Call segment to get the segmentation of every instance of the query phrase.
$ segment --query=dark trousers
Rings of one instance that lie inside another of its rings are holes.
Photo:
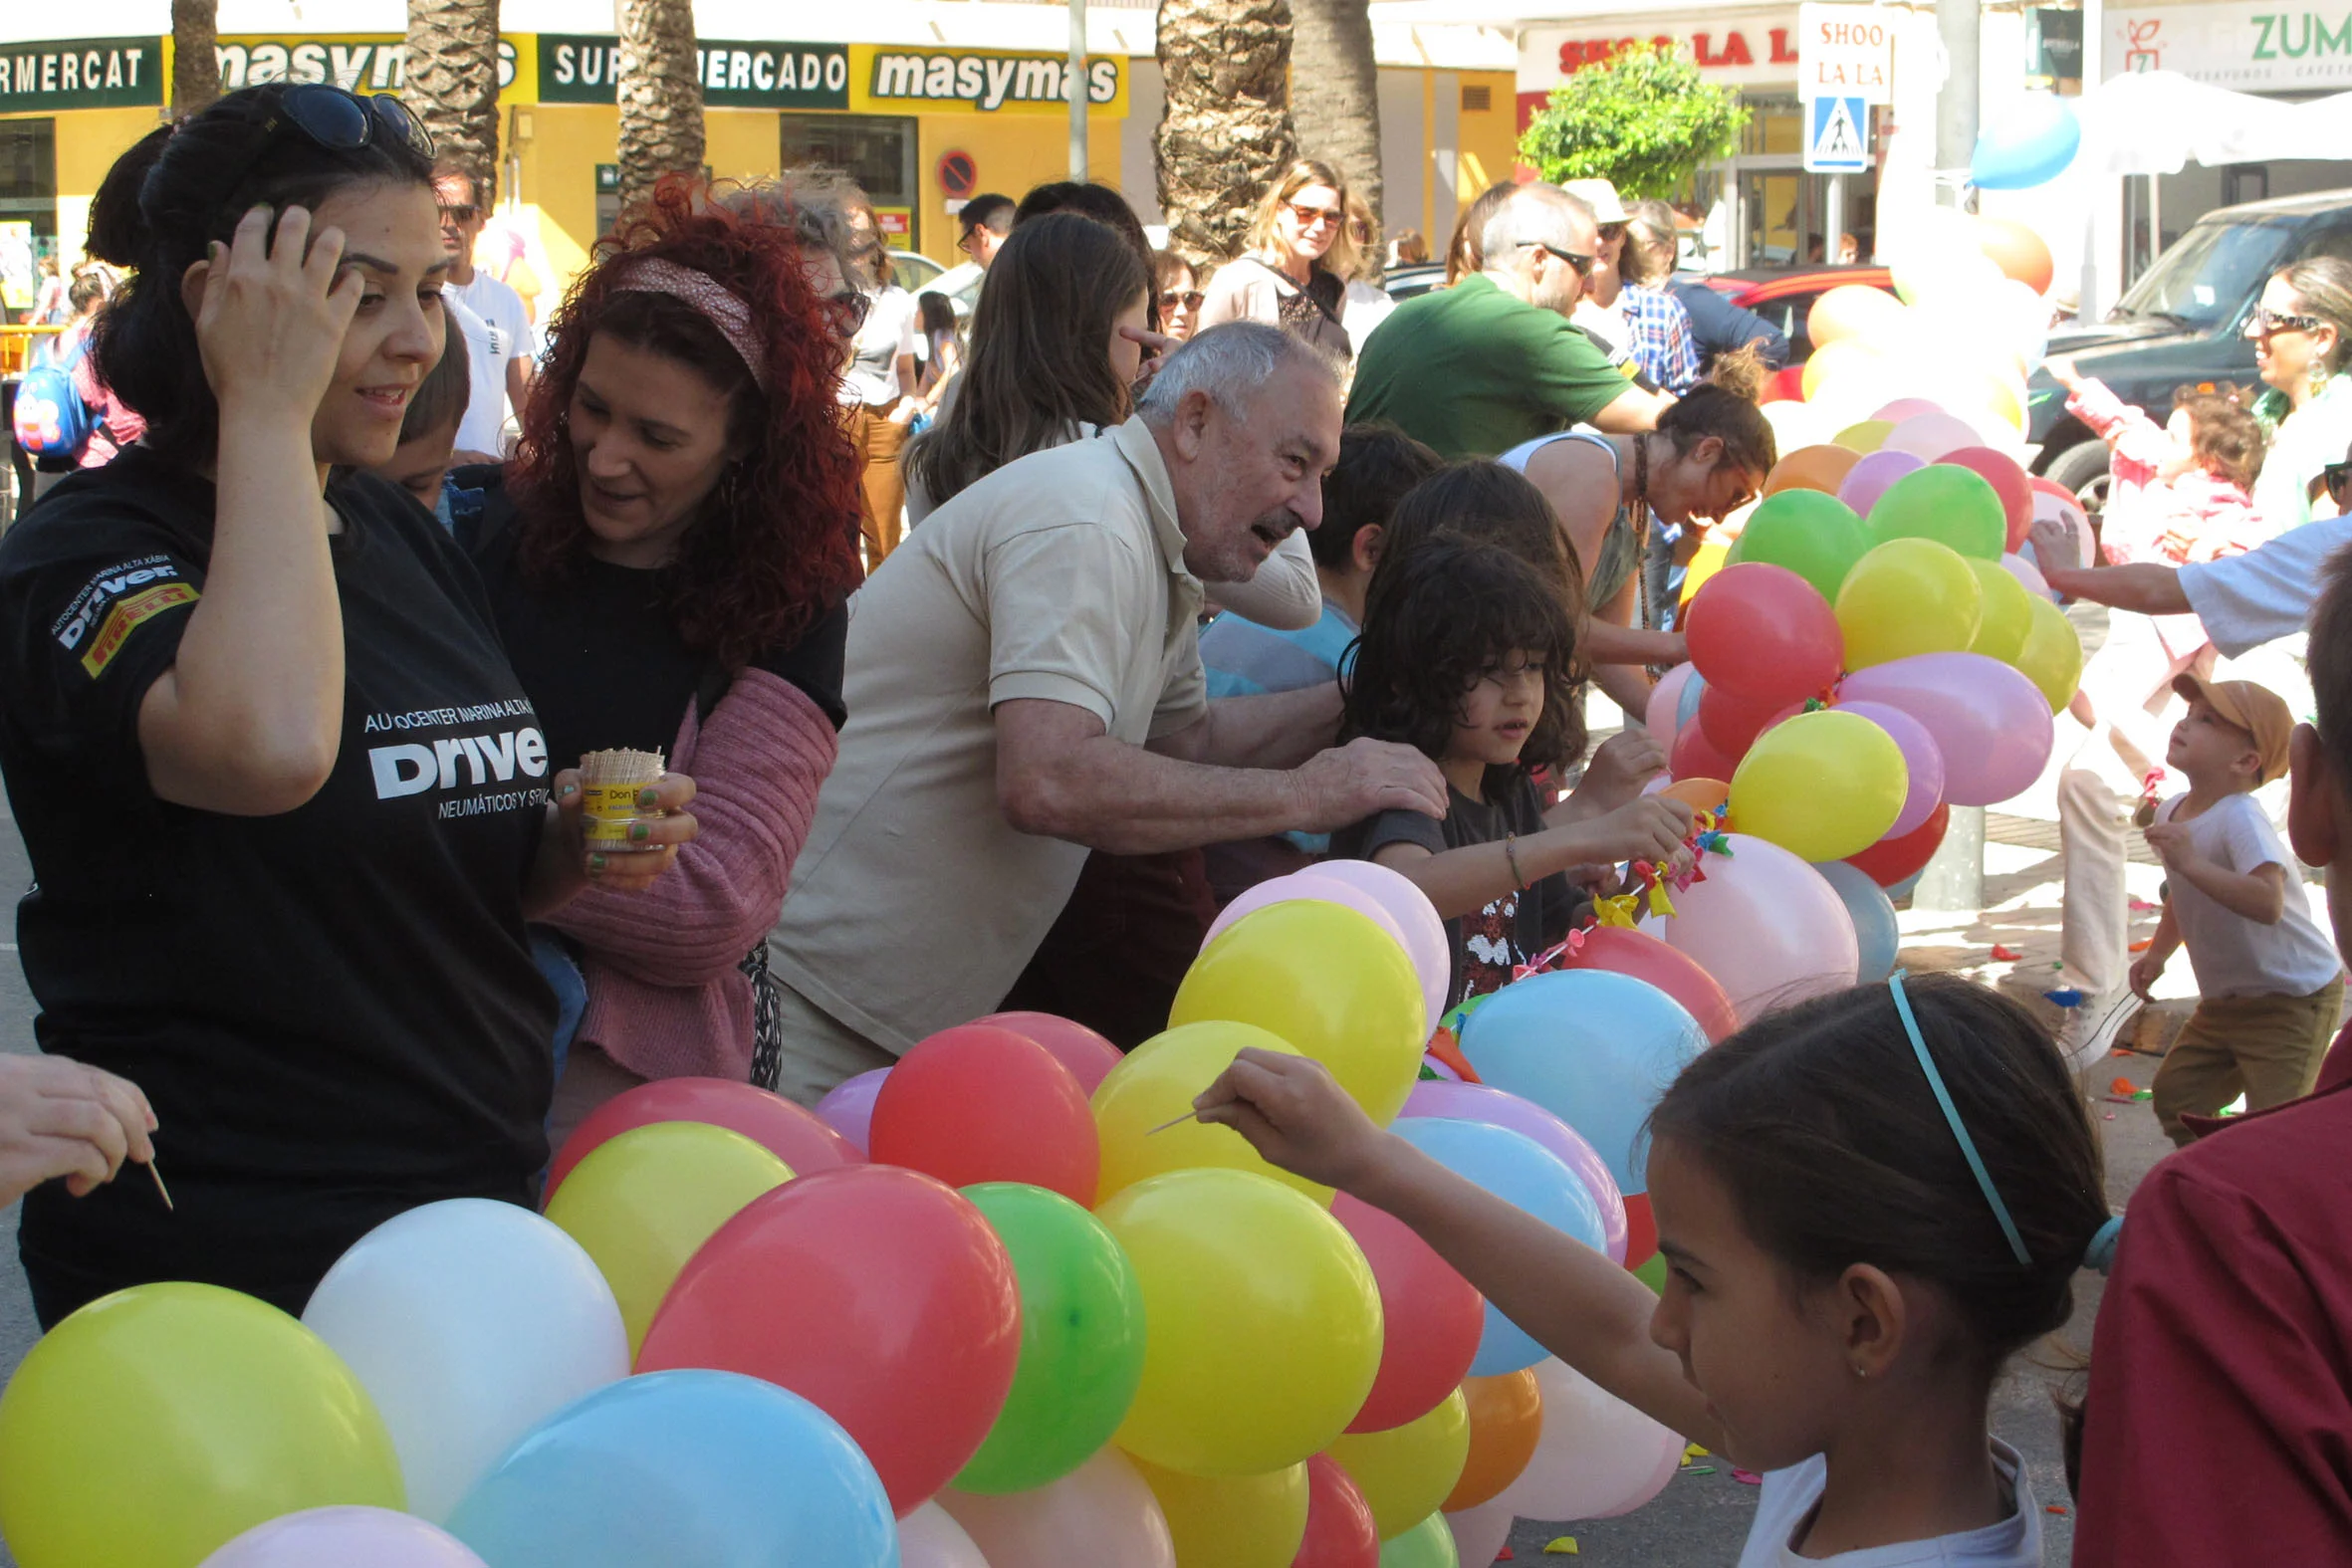
[[[1090,854],[1066,905],[1027,968],[1000,1005],[1002,1010],[1038,1010],[1066,1017],[1097,1030],[1123,1049],[1130,1049],[1166,1029],[1174,996],[1216,912],[1198,849],[1137,856]]]

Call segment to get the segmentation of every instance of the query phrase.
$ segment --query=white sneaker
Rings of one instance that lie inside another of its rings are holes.
[[[2057,1035],[2057,1044],[2071,1071],[2079,1075],[2090,1070],[2096,1063],[2109,1054],[2118,1035],[2142,1007],[2140,999],[2128,991],[2099,997],[2089,997],[2070,1010]]]

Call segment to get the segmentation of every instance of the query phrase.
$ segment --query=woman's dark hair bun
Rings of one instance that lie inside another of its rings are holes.
[[[165,124],[148,133],[118,158],[96,193],[90,214],[87,250],[93,257],[119,267],[137,266],[147,227],[140,214],[139,197],[148,177],[160,161],[176,126]]]

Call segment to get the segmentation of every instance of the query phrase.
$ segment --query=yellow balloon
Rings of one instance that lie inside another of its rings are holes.
[[[1267,1163],[1239,1133],[1223,1125],[1191,1121],[1165,1126],[1171,1119],[1184,1113],[1245,1047],[1298,1055],[1287,1041],[1254,1025],[1223,1019],[1177,1026],[1144,1042],[1107,1073],[1091,1100],[1102,1155],[1095,1199],[1097,1205],[1137,1182],[1174,1170],[1212,1167],[1249,1171],[1291,1186],[1328,1209],[1333,1191]]]
[[[1874,419],[1853,424],[1840,431],[1834,439],[1834,444],[1856,453],[1866,455],[1878,451],[1894,427],[1894,422]]]
[[[2084,659],[2078,634],[2057,605],[2037,595],[2027,595],[2031,622],[2019,652],[2008,662],[2029,678],[2050,703],[2053,714],[2065,709],[2078,687]]]
[[[1180,986],[1170,1015],[1170,1027],[1222,1018],[1259,1025],[1324,1065],[1375,1121],[1384,1125],[1395,1118],[1418,1075],[1426,1034],[1425,1005],[1414,966],[1394,938],[1353,908],[1312,900],[1295,900],[1265,907],[1234,924],[1203,949]]]
[[[727,1220],[756,1198],[793,1178],[793,1171],[772,1153],[738,1132],[704,1123],[664,1122],[629,1129],[598,1146],[573,1168],[547,1204],[546,1218],[577,1239],[598,1266],[620,1306],[633,1358],[660,1303],[686,1262]]]
[[[405,1508],[400,1466],[382,1419],[357,1377],[316,1333],[272,1305],[217,1286],[177,1282],[137,1285],[82,1307],[35,1344],[0,1399],[0,1530],[22,1568],[191,1568],[238,1534],[285,1513],[342,1503]]]
[[[1900,747],[1883,729],[1860,715],[1824,710],[1795,716],[1764,732],[1742,760],[1731,783],[1730,813],[1739,831],[1773,842],[1811,863],[1842,859],[1876,843],[1896,822],[1908,792],[1908,772]]]
[[[1680,602],[1687,603],[1709,579],[1726,565],[1732,542],[1712,536],[1701,545],[1686,569],[1684,582],[1681,589]]]
[[[1972,558],[1964,558],[1978,578],[1981,592],[1981,614],[1979,630],[1966,651],[1983,654],[2005,663],[2013,661],[2024,643],[2030,622],[2030,596],[2016,577],[2000,564]]]
[[[1823,386],[1844,378],[1882,375],[1886,368],[1882,354],[1856,337],[1837,340],[1818,346],[1805,362],[1799,381],[1807,401],[1813,400]]]
[[[1309,1485],[1304,1462],[1263,1474],[1209,1477],[1183,1473],[1128,1456],[1137,1472],[1149,1486],[1165,1518],[1174,1544],[1175,1568],[1289,1568],[1303,1543],[1309,1507]]]
[[[1440,1508],[1460,1478],[1468,1456],[1471,1433],[1466,1397],[1459,1387],[1433,1410],[1403,1426],[1373,1433],[1344,1436],[1334,1442],[1328,1453],[1356,1484],[1370,1508],[1382,1540],[1401,1535]]]
[[[1836,597],[1836,615],[1843,638],[1845,668],[1855,671],[1903,657],[1932,652],[1965,651],[1976,637],[1981,623],[1983,591],[1968,560],[1940,541],[1902,537],[1864,553],[1846,576]]]
[[[1371,1388],[1384,1345],[1380,1300],[1369,1265],[1341,1224],[1303,1195],[1261,1176],[1231,1170],[1195,1169],[1150,1178],[1110,1198],[1095,1214],[1125,1249],[1139,1279],[1149,1329],[1140,1386],[1114,1441],[1125,1451],[1160,1465],[1202,1475],[1255,1475],[1300,1463],[1339,1437]]]

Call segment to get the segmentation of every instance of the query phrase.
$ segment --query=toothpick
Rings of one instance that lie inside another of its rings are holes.
[[[154,1185],[167,1211],[174,1211],[175,1207],[154,1160],[150,1158],[146,1165]]]
[[[1197,1120],[1200,1114],[1192,1109],[1183,1114],[1147,1130],[1144,1136],[1151,1136],[1175,1127],[1184,1123]]]

